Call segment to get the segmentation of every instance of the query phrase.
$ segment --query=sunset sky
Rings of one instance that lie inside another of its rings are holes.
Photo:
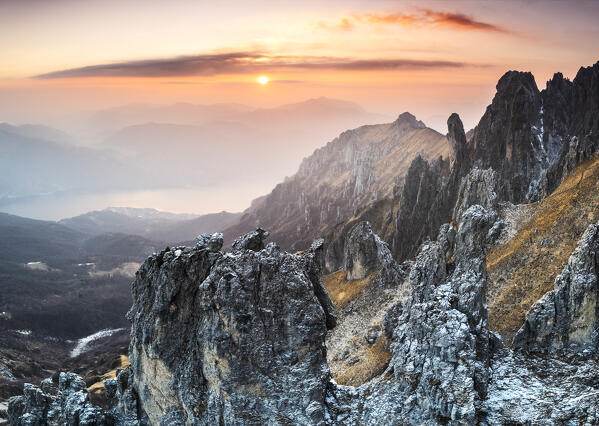
[[[595,1],[301,1],[249,1],[245,2],[82,0],[14,1],[0,0],[0,120],[18,123],[46,121],[81,110],[107,107],[136,102],[167,103],[182,101],[198,103],[238,102],[254,106],[271,106],[323,96],[353,101],[374,112],[392,115],[408,110],[439,130],[451,112],[459,112],[468,128],[474,126],[492,97],[497,79],[508,69],[532,71],[541,89],[556,70],[572,78],[580,66],[588,66],[599,60],[599,2]],[[269,84],[257,84],[260,75],[268,76]]]

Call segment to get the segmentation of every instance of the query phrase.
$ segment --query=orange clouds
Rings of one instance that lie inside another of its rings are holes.
[[[261,54],[256,52],[231,52],[216,54],[206,54],[159,59],[139,60],[105,64],[91,65],[83,67],[61,70],[35,76],[38,79],[52,79],[102,77],[144,77],[148,78],[165,77],[198,76],[207,76],[262,73],[272,71],[313,70],[346,71],[419,70],[441,68],[460,68],[468,66],[485,66],[478,64],[472,64],[458,61],[440,60],[429,60],[406,58],[375,58],[365,59],[341,57],[301,56],[278,56]]]
[[[476,20],[463,14],[457,13],[439,12],[428,9],[421,9],[427,18],[436,24],[443,25],[460,29],[471,30],[479,30],[497,32],[508,33],[510,31],[502,27],[492,24]]]
[[[413,13],[396,12],[390,13],[356,13],[341,18],[337,24],[331,25],[324,23],[319,24],[323,28],[334,28],[344,30],[352,30],[357,23],[366,23],[372,25],[399,25],[407,27],[412,26],[417,27],[432,26],[441,26],[461,30],[465,30],[484,31],[502,33],[509,33],[512,31],[497,25],[477,20],[462,13],[456,13],[436,11],[429,9],[422,8]]]

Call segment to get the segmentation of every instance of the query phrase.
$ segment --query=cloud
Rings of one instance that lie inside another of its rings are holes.
[[[434,23],[461,29],[472,30],[477,30],[506,33],[511,33],[508,29],[492,24],[476,20],[466,15],[459,13],[440,12],[427,9],[421,9],[427,18],[431,19]]]
[[[395,59],[368,59],[304,56],[273,56],[261,54],[254,52],[233,52],[227,53],[175,57],[173,58],[131,61],[88,66],[77,68],[61,70],[38,75],[33,77],[39,79],[78,78],[87,77],[171,77],[194,76],[211,76],[227,74],[247,74],[274,71],[319,69],[326,70],[357,71],[376,71],[406,69],[456,68],[470,66],[482,66],[461,62],[437,60]]]
[[[57,71],[35,76],[34,78],[43,79],[82,77],[161,77],[167,76],[214,75],[236,72],[242,66],[260,58],[260,56],[250,52],[234,52],[227,53],[176,57],[172,58],[131,61],[88,66]]]
[[[324,23],[320,23],[320,28],[333,28],[345,30],[352,30],[357,23],[367,23],[371,25],[390,25],[413,26],[425,26],[430,25],[443,26],[461,30],[485,31],[489,32],[508,33],[513,32],[505,28],[494,24],[477,20],[462,13],[455,13],[436,11],[429,9],[419,8],[413,13],[398,12],[390,13],[356,13],[341,18],[338,23],[332,25]]]

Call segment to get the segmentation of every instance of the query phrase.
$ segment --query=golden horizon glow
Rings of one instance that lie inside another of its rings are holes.
[[[355,102],[366,109],[391,116],[407,110],[444,132],[449,113],[459,112],[466,127],[475,125],[492,97],[497,80],[508,70],[532,71],[539,88],[558,71],[572,79],[580,67],[597,62],[599,3],[591,1],[569,2],[534,2],[515,0],[500,3],[462,0],[423,0],[416,5],[410,0],[373,0],[369,2],[330,0],[323,2],[289,2],[239,3],[234,7],[218,3],[207,9],[203,1],[177,0],[158,2],[149,8],[131,0],[90,0],[83,2],[57,0],[47,2],[0,2],[0,50],[3,54],[3,65],[0,70],[0,111],[1,121],[53,123],[49,118],[135,102],[158,104],[185,102],[201,104],[240,103],[257,107],[271,107],[323,96]],[[268,90],[266,86],[276,83],[276,90]]]

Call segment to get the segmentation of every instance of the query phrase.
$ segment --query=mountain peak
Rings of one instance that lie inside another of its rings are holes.
[[[407,127],[415,129],[422,128],[426,128],[425,124],[421,121],[417,120],[415,116],[409,112],[405,112],[400,114],[395,122],[398,126],[403,127]]]
[[[534,76],[530,72],[512,71],[507,71],[499,80],[496,87],[498,93],[514,93],[521,87],[523,87],[530,91],[537,93],[539,92]]]

